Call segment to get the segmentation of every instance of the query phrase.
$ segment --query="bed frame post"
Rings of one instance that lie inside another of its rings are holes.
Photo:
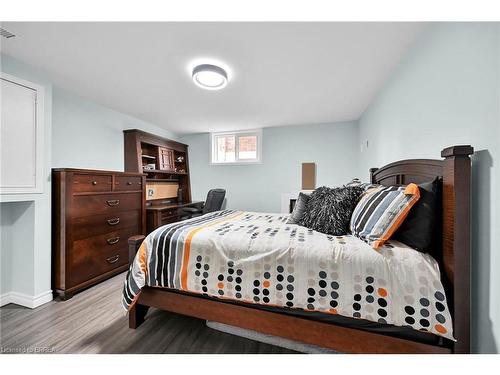
[[[141,305],[136,302],[129,310],[129,328],[135,329],[141,325],[144,322],[149,306]],[[131,236],[128,240],[129,260],[129,265],[131,265],[135,258],[135,256],[142,243],[146,236],[141,235]]]
[[[443,259],[444,268],[443,273],[453,294],[448,297],[454,324],[454,335],[457,340],[453,347],[453,353],[470,353],[470,285],[471,281],[470,270],[470,216],[471,172],[471,161],[470,157],[473,153],[473,148],[469,145],[447,147],[440,153],[444,158],[443,165]]]
[[[130,237],[128,240],[128,255],[129,265],[131,265],[135,258],[135,256],[142,243],[145,238],[145,236],[141,235],[137,235]]]
[[[370,183],[374,184],[376,183],[375,174],[375,172],[380,168],[371,168],[369,169],[370,175]]]
[[[145,317],[149,309],[149,306],[147,306],[136,303],[130,308],[129,313],[129,328],[134,329],[138,328],[145,320]]]

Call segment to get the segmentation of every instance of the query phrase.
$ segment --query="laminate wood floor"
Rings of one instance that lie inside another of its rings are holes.
[[[128,318],[124,313],[120,303],[122,285],[126,274],[121,274],[78,294],[66,301],[53,301],[32,310],[12,304],[0,308],[0,344],[3,352],[28,348],[47,348],[55,353],[217,353],[296,353],[289,350],[213,330],[205,326],[206,321],[154,309],[149,310],[146,321],[137,330],[128,329]]]

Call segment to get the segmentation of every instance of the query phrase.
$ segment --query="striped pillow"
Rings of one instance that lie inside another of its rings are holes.
[[[418,200],[420,196],[419,189],[416,184],[412,183],[406,186],[399,186],[379,187],[367,190],[356,206],[351,218],[350,227],[352,234],[366,242],[376,249],[382,246],[386,242],[403,222],[412,207]]]

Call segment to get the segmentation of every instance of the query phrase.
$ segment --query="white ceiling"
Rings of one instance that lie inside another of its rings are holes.
[[[2,39],[2,52],[47,71],[55,85],[79,94],[101,104],[179,133],[187,133],[300,124],[324,123],[358,119],[374,97],[403,55],[424,27],[423,23],[114,23],[2,23],[3,27],[18,36],[10,39]],[[198,59],[205,61],[217,60],[227,64],[231,80],[225,89],[218,91],[203,90],[192,83],[188,66]]]

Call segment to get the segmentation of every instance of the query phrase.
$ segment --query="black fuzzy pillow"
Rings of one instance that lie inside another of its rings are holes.
[[[349,223],[354,209],[360,197],[364,191],[363,187],[355,186],[350,187],[341,187],[335,188],[321,187],[317,189],[311,194],[304,213],[299,223],[301,225],[319,232],[332,235],[344,235],[348,233]]]

